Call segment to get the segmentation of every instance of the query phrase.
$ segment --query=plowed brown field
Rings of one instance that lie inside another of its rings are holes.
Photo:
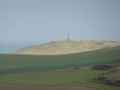
[[[0,90],[100,90],[98,89],[90,88],[86,87],[72,86],[40,86],[26,85],[22,85],[12,84],[8,84],[0,83]]]

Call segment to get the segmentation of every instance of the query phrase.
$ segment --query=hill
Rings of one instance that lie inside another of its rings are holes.
[[[120,41],[103,41],[87,40],[61,40],[57,41],[53,41],[46,44],[33,46],[26,47],[16,51],[15,51],[10,54],[15,54],[30,55],[52,55],[67,54],[74,53],[83,52],[95,50],[108,48],[120,45]]]
[[[61,55],[8,55],[0,55],[0,82],[5,84],[6,83],[10,83],[19,84],[40,85],[68,85],[81,86],[85,86],[94,88],[98,88],[101,90],[120,90],[120,87],[118,87],[102,84],[90,82],[90,81],[99,75],[99,76],[107,78],[107,80],[112,80],[111,77],[107,76],[106,75],[107,71],[105,70],[93,70],[83,69],[81,68],[87,67],[91,67],[94,65],[111,64],[120,63],[120,46],[116,46],[116,47],[109,48],[91,51],[78,53]],[[115,75],[120,76],[118,71],[113,75],[112,73],[108,74],[108,75],[117,76]],[[114,82],[115,79],[116,82],[116,78],[112,81]],[[103,75],[103,72],[105,76],[100,76]],[[117,71],[120,69],[118,67]],[[6,84],[6,88],[8,85]],[[118,76],[117,79],[119,79]],[[76,69],[79,68],[81,69]]]
[[[96,65],[105,64],[120,63],[120,46],[118,46],[116,47],[110,48],[98,50],[86,52],[76,53],[72,54],[58,55],[40,55],[36,56],[32,55],[0,55],[0,74],[2,74],[14,72],[18,72],[35,71],[43,70],[56,69],[62,68],[75,67],[83,66]]]

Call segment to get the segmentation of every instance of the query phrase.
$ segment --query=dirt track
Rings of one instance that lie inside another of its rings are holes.
[[[0,83],[0,90],[99,90],[97,89],[89,88],[85,87],[73,86],[38,86],[26,85],[22,85],[10,84],[6,84]]]

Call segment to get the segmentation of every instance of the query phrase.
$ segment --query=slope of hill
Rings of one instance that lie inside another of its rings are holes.
[[[26,47],[16,51],[15,51],[10,54],[20,54],[25,55],[23,54],[30,55],[55,55],[64,54],[75,53],[89,51],[101,49],[108,48],[120,45],[120,41],[103,41],[87,40],[60,40],[58,41],[53,41],[49,43],[41,45],[33,46]]]
[[[56,69],[64,68],[75,67],[83,66],[96,65],[105,64],[120,63],[120,46],[116,46],[118,47],[109,48],[101,50],[97,50],[93,51],[85,52],[71,54],[61,55],[40,55],[36,56],[26,55],[0,55],[0,72],[1,72],[0,74],[2,74],[14,72],[18,72],[35,71],[43,70]]]
[[[117,47],[108,48],[99,50],[84,52],[71,54],[59,55],[17,55],[0,55],[0,82],[9,83],[21,84],[40,85],[72,85],[85,86],[89,87],[98,88],[102,90],[120,90],[120,87],[115,87],[113,86],[96,83],[89,82],[87,81],[91,79],[97,77],[97,75],[104,73],[104,70],[81,70],[68,70],[67,73],[65,68],[75,68],[83,66],[90,66],[94,65],[111,64],[120,63],[120,46],[115,46]],[[107,76],[108,80],[112,78]],[[117,76],[120,76],[118,71]],[[113,79],[116,80],[116,79],[117,78]],[[42,82],[40,81],[43,80]]]
[[[67,73],[65,68],[75,68],[83,66],[98,65],[107,64],[111,64],[120,63],[120,46],[115,46],[117,47],[108,48],[99,50],[84,52],[71,54],[59,55],[17,55],[0,55],[0,82],[9,83],[21,84],[40,85],[72,85],[85,86],[94,88],[98,88],[102,90],[120,90],[120,87],[118,87],[107,85],[97,83],[93,83],[88,81],[89,80],[96,77],[101,74],[107,71],[101,70],[103,71],[99,70],[68,70]],[[119,73],[120,72],[116,72],[117,76],[120,76]],[[112,78],[107,76],[106,75],[107,79],[111,79]],[[117,78],[113,79],[116,80],[116,79]],[[111,75],[114,76],[116,75]]]
[[[110,72],[104,73],[95,78],[93,81],[96,82],[109,85],[115,86],[119,86],[120,88],[120,63],[116,63],[118,64],[114,64],[110,65],[113,67],[108,71]]]

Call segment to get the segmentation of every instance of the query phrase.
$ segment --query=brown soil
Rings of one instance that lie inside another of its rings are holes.
[[[8,84],[0,83],[0,90],[100,90],[98,89],[90,88],[86,87],[72,86],[40,86],[26,85],[22,85],[12,84]]]

